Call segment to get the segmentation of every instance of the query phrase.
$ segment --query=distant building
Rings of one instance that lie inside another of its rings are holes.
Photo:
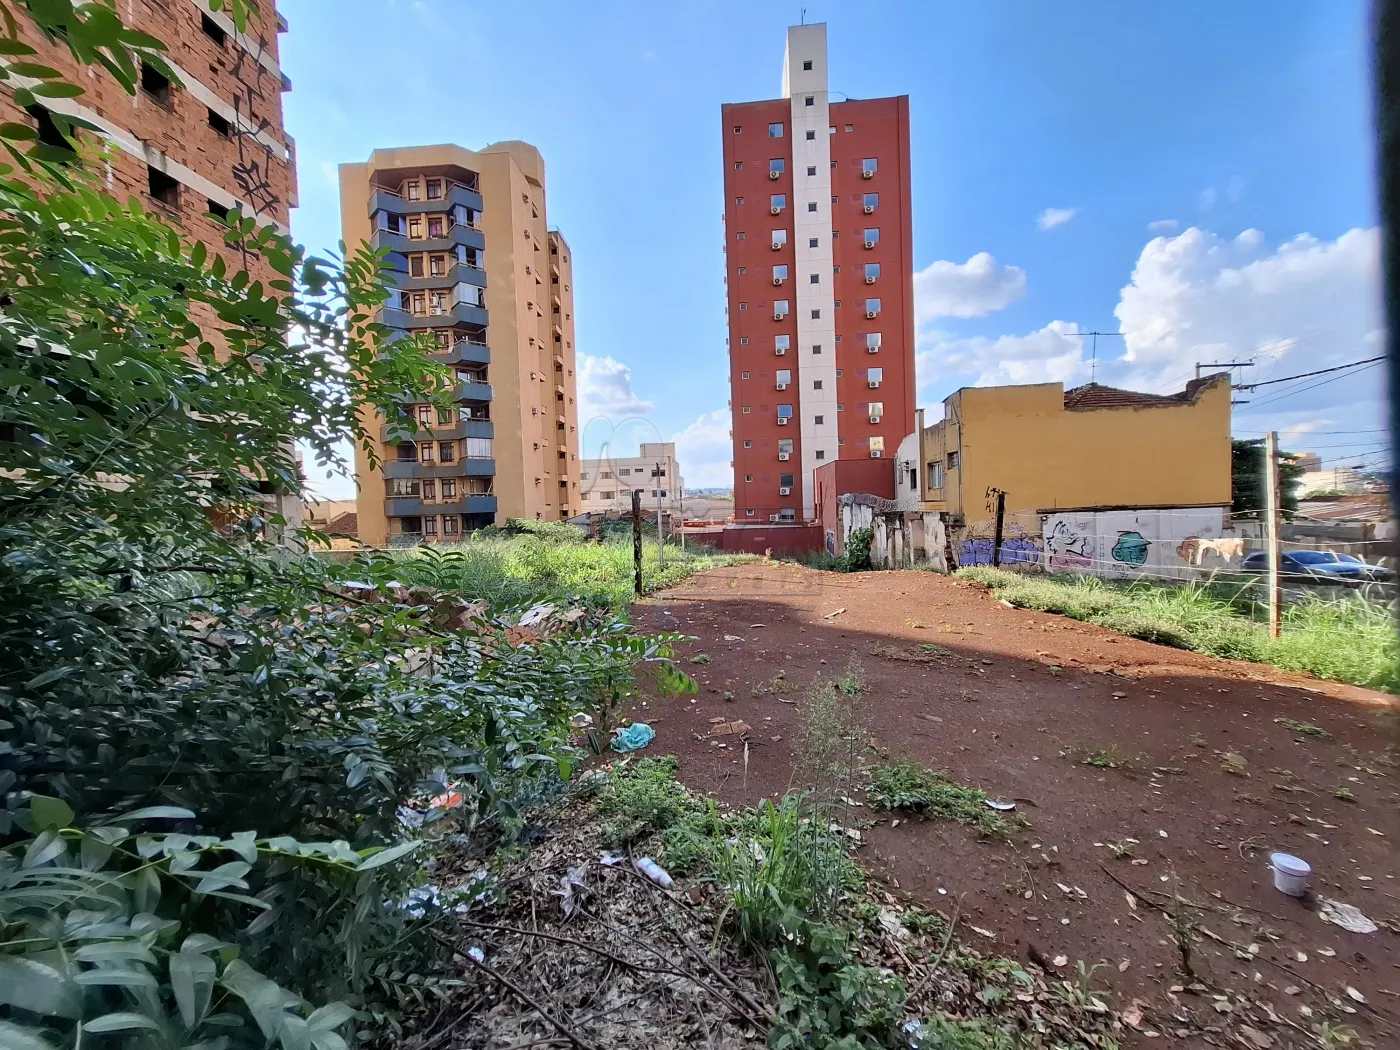
[[[1305,472],[1316,472],[1322,470],[1322,458],[1319,454],[1311,452],[1290,453],[1293,463]]]
[[[683,484],[673,442],[660,443],[640,443],[639,456],[586,459],[580,462],[579,484],[582,495],[582,511],[598,513],[613,510],[631,510],[631,491],[641,488],[643,509],[655,510],[658,499],[667,510],[679,510]]]
[[[1360,473],[1352,468],[1343,467],[1324,470],[1317,468],[1308,470],[1300,477],[1299,498],[1305,498],[1317,493],[1329,493],[1353,494],[1365,491],[1365,482]]]

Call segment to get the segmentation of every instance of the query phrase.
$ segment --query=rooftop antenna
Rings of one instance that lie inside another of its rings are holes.
[[[805,17],[806,11],[805,7],[800,9],[800,24],[805,26]]]
[[[1087,335],[1092,337],[1091,352],[1091,382],[1096,382],[1097,358],[1097,339],[1100,335],[1107,336],[1115,336],[1122,337],[1127,333],[1119,332],[1104,332],[1092,331],[1076,333],[1082,336]]]

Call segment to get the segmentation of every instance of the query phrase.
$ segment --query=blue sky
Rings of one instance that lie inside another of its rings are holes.
[[[1089,380],[1089,330],[1125,333],[1099,342],[1098,380],[1163,392],[1180,388],[1196,360],[1257,359],[1248,378],[1261,381],[1361,359],[1381,352],[1365,5],[1361,0],[1174,0],[1169,4],[1024,0],[815,4],[806,18],[827,21],[833,89],[857,97],[911,95],[920,404],[932,408],[956,387],[981,382]],[[581,396],[587,411],[645,419],[614,441],[678,437],[690,485],[728,483],[719,105],[778,94],[785,28],[801,9],[772,3],[482,3],[459,0],[281,0],[292,30],[282,37],[283,63],[295,86],[285,98],[287,126],[298,142],[301,197],[293,232],[312,249],[332,248],[340,235],[335,165],[364,158],[376,147],[452,140],[470,148],[513,137],[533,142],[546,156],[549,217],[573,245]],[[1235,411],[1237,434],[1283,429],[1286,447],[1318,449],[1328,461],[1375,464],[1384,460],[1379,369],[1324,384],[1278,384]],[[586,429],[589,446],[608,428]]]

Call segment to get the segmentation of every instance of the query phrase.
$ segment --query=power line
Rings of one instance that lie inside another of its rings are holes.
[[[1359,366],[1376,363],[1385,359],[1383,355],[1356,362],[1291,376],[1248,384],[1239,384],[1234,388],[1238,390],[1253,390],[1257,388],[1325,374]]]
[[[1255,409],[1306,392],[1313,390],[1345,378],[1350,378],[1370,368],[1376,367],[1374,363],[1341,367],[1353,367],[1355,370],[1310,384],[1294,390],[1278,394],[1263,401],[1254,403]],[[1384,360],[1383,356],[1374,360],[1379,361]]]

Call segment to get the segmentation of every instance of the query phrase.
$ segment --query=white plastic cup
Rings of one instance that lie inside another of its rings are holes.
[[[1310,889],[1312,870],[1309,864],[1296,856],[1279,852],[1270,853],[1270,863],[1273,871],[1275,888],[1292,897],[1304,897]]]

